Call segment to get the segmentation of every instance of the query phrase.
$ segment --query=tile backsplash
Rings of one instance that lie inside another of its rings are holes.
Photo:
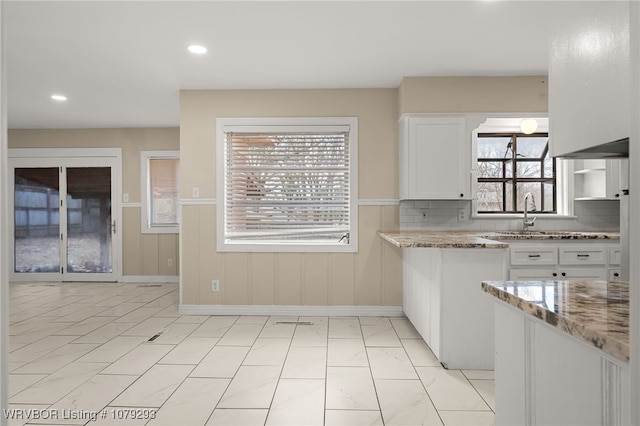
[[[493,231],[504,230],[522,230],[522,215],[517,215],[513,217],[471,217],[471,202],[467,200],[401,200],[400,205],[400,230],[489,230]],[[570,217],[555,216],[550,217],[540,214],[531,213],[537,217],[533,230],[619,231],[619,201],[611,200],[590,200],[588,201],[574,201],[574,216]]]

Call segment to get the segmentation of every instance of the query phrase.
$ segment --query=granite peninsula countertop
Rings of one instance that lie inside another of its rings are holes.
[[[615,282],[595,280],[569,280],[565,281],[482,281],[482,290],[504,302],[572,336],[589,344],[622,361],[629,362],[629,284],[625,282]]]
[[[595,239],[610,240],[619,240],[619,232],[546,231],[415,231],[377,231],[380,237],[394,245],[401,248],[429,247],[442,248],[509,248],[508,240],[591,240]]]

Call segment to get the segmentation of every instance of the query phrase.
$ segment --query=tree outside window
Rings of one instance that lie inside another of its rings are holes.
[[[556,161],[549,154],[549,139],[547,133],[537,133],[528,135],[519,133],[480,133],[477,139],[477,213],[516,213],[523,212],[523,197],[528,192],[532,193],[534,202],[528,206],[528,210],[543,213],[557,213],[556,192]]]

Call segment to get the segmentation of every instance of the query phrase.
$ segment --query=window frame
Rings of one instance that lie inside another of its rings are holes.
[[[506,199],[503,199],[503,210],[497,211],[490,211],[480,210],[477,201],[475,210],[476,214],[481,215],[518,215],[523,213],[522,209],[517,211],[518,199],[517,185],[521,182],[528,183],[553,183],[553,205],[551,211],[535,211],[536,214],[547,215],[557,215],[560,204],[558,190],[558,174],[557,159],[552,156],[552,177],[518,178],[517,173],[519,163],[534,163],[539,162],[543,171],[543,164],[550,148],[550,141],[548,132],[538,132],[531,134],[526,134],[516,131],[485,132],[479,132],[475,135],[474,154],[475,169],[477,170],[478,163],[483,162],[503,162],[503,170],[508,162],[512,164],[512,177],[490,178],[481,178],[477,174],[474,180],[476,199],[477,200],[478,189],[478,185],[481,181],[501,183],[511,186],[512,188],[514,210],[504,210]],[[518,140],[529,138],[534,138],[547,137],[547,144],[540,158],[527,158],[519,159],[514,154],[509,158],[479,158],[477,155],[477,142],[484,137],[511,138],[510,147],[512,142],[515,148],[511,148],[512,153],[517,152],[517,146]],[[544,203],[544,197],[540,197],[539,203]]]
[[[238,117],[236,118],[216,118],[216,160],[217,250],[221,252],[336,252],[354,253],[358,251],[358,163],[358,117],[284,117],[280,118],[264,117]],[[313,130],[333,130],[348,127],[349,139],[349,242],[345,244],[335,241],[319,241],[315,242],[287,240],[237,240],[229,241],[225,238],[226,220],[226,199],[225,194],[226,180],[225,133],[230,131],[261,132]]]
[[[178,224],[172,225],[151,224],[150,216],[151,212],[150,171],[150,161],[157,159],[171,159],[180,160],[180,151],[174,150],[164,150],[162,151],[141,151],[141,168],[141,232],[144,234],[178,234],[180,225],[180,209],[177,210],[177,216]],[[179,203],[180,198],[179,193],[175,201]]]

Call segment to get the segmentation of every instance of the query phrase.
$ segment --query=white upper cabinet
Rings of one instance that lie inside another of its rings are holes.
[[[583,160],[574,160],[574,198],[577,200],[600,200],[604,199],[615,200],[619,200],[622,194],[623,187],[621,172],[621,159],[587,159]]]
[[[399,121],[399,147],[400,199],[436,199],[440,200],[455,199],[471,199],[470,182],[470,135],[467,134],[465,117],[443,116],[424,114],[404,114]]]
[[[630,133],[630,35],[629,2],[569,2],[570,12],[560,25],[552,31],[550,42],[549,81],[549,110],[551,150],[553,156],[561,156],[602,144],[628,138]]]

